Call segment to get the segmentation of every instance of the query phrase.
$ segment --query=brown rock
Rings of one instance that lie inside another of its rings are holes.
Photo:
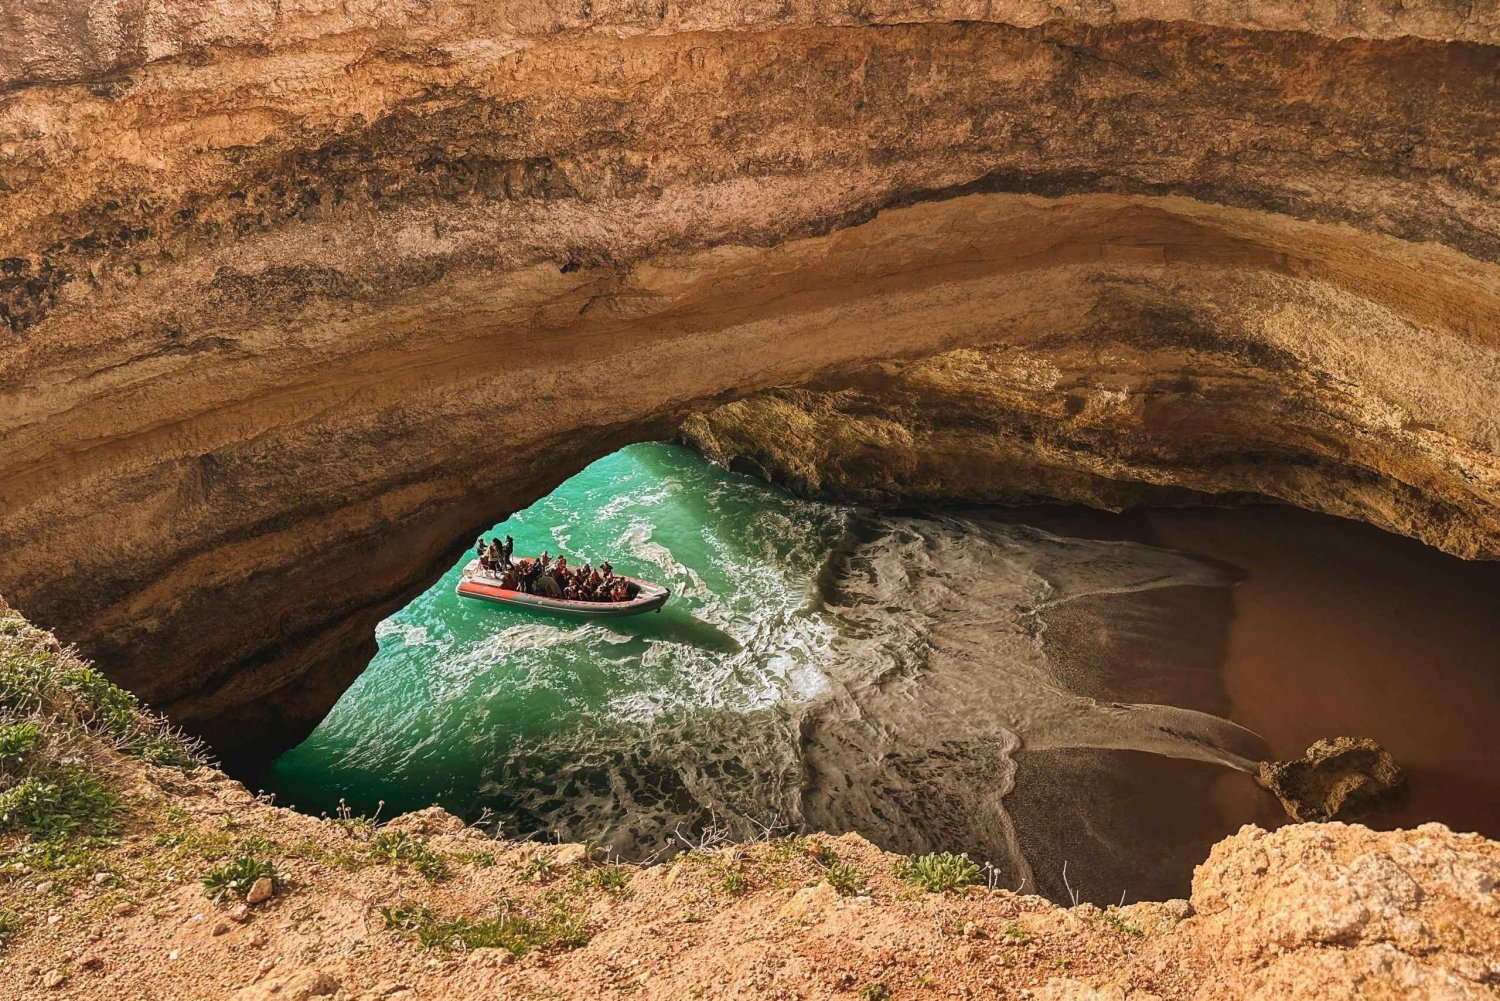
[[[1494,3],[1179,0],[868,3],[417,3],[90,3],[9,3],[0,17],[0,483],[0,593],[106,660],[104,670],[236,759],[267,758],[306,735],[368,661],[372,631],[474,524],[535,499],[567,471],[625,442],[671,433],[694,409],[843,372],[833,392],[860,394],[863,375],[897,358],[975,362],[986,405],[932,421],[922,371],[899,377],[916,406],[876,391],[870,421],[834,400],[828,482],[916,490],[985,489],[1106,504],[1250,492],[1379,524],[1466,556],[1500,556],[1500,446],[1494,425],[1500,186],[1490,160],[1500,96]],[[489,388],[515,370],[499,338],[543,386],[589,386],[547,423],[495,404]],[[788,408],[790,438],[824,419],[818,401]],[[78,548],[104,510],[115,511],[108,549]],[[202,555],[233,545],[236,560],[198,573]],[[523,472],[488,478],[497,461]]]
[[[464,821],[438,806],[433,806],[398,816],[385,825],[388,830],[404,831],[415,836],[430,837],[447,834],[455,834],[463,832],[467,827]]]
[[[274,892],[274,883],[270,877],[262,876],[257,879],[246,894],[245,903],[251,905],[255,905],[270,899]]]
[[[1309,747],[1302,758],[1286,762],[1262,762],[1256,779],[1276,795],[1291,818],[1298,821],[1350,820],[1393,803],[1405,789],[1405,775],[1388,752],[1372,739],[1340,737],[1320,740]]]

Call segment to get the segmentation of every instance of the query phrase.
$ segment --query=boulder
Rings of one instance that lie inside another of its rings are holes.
[[[467,826],[461,818],[455,816],[438,806],[433,806],[398,816],[385,825],[386,829],[396,831],[404,831],[413,836],[430,837],[463,833]]]
[[[1257,777],[1258,782],[1276,795],[1291,818],[1299,823],[1354,819],[1394,803],[1405,790],[1405,774],[1389,753],[1374,740],[1367,738],[1339,737],[1321,739],[1309,747],[1299,759],[1282,762],[1262,762]]]
[[[312,999],[332,996],[340,990],[340,983],[326,972],[309,969],[302,969],[280,977],[247,986],[234,995],[235,1001],[308,1001]]]

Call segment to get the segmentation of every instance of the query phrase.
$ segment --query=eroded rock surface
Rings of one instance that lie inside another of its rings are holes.
[[[1301,758],[1284,762],[1262,762],[1256,779],[1276,795],[1294,821],[1351,820],[1390,804],[1405,790],[1405,773],[1387,751],[1372,739],[1341,737],[1319,740],[1309,747]]]
[[[1022,469],[1007,491],[1097,502],[1248,492],[1363,518],[1469,556],[1496,556],[1500,295],[1500,162],[1495,149],[1500,67],[1494,3],[1256,5],[1196,3],[636,4],[200,4],[174,0],[122,5],[56,0],[6,7],[0,26],[0,591],[236,760],[265,758],[308,732],[371,655],[375,623],[424,588],[479,530],[614,447],[673,431],[686,415],[750,393],[902,358],[973,367],[1003,413],[952,413],[885,466],[961,466],[936,452],[993,437],[993,458]]]

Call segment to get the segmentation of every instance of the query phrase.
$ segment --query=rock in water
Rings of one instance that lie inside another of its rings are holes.
[[[1367,738],[1338,737],[1321,739],[1309,747],[1300,759],[1283,762],[1261,762],[1257,781],[1277,796],[1292,819],[1301,822],[1350,820],[1391,803],[1405,788],[1405,775],[1389,753],[1374,740]]]

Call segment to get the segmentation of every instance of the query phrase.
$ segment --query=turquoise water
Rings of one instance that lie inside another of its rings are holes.
[[[437,802],[471,818],[488,808],[513,829],[544,830],[556,819],[556,800],[618,814],[622,800],[635,812],[624,824],[656,830],[693,816],[698,787],[748,767],[779,768],[783,762],[748,763],[704,745],[697,735],[725,719],[767,716],[781,701],[815,694],[820,677],[810,668],[830,639],[830,626],[810,604],[812,583],[849,518],[844,509],[795,500],[766,485],[723,470],[676,446],[645,444],[625,449],[591,465],[545,498],[485,533],[513,535],[518,555],[548,550],[574,561],[610,559],[620,572],[668,584],[674,596],[660,614],[600,622],[582,622],[461,599],[454,592],[464,560],[377,630],[379,654],[306,742],[277,759],[270,779],[281,800],[309,810],[332,810],[341,797],[360,812],[373,812],[383,800],[385,816]],[[628,774],[590,764],[613,753],[633,758]]]
[[[378,627],[379,654],[309,739],[274,762],[266,786],[299,810],[332,812],[339,803],[386,818],[436,802],[469,819],[488,818],[509,836],[599,840],[627,857],[651,857],[712,826],[743,837],[767,828],[857,830],[893,851],[966,850],[1003,868],[1008,882],[1050,889],[1059,814],[1098,843],[1070,849],[1074,872],[1092,858],[1101,898],[1118,899],[1111,866],[1140,866],[1128,822],[1115,836],[1100,817],[1076,818],[1079,797],[1058,785],[1086,780],[1107,790],[1114,775],[1178,782],[1171,795],[1204,798],[1211,777],[1246,767],[1256,740],[1211,712],[1219,652],[1211,641],[1186,643],[1182,620],[1226,615],[1229,578],[1213,561],[1137,543],[1068,538],[995,514],[880,514],[803,500],[666,444],[641,444],[604,458],[486,534],[512,534],[518,555],[548,550],[576,561],[610,559],[622,572],[668,584],[674,596],[661,614],[585,623],[458,598],[453,591],[467,554],[427,592]],[[1098,808],[1125,818],[1145,792]],[[1130,763],[1145,757],[1190,769],[1165,773]],[[1226,832],[1215,818],[1193,821],[1209,841]],[[1196,858],[1161,864],[1179,881]],[[1181,594],[1219,603],[1206,610],[1185,609]],[[1133,893],[1153,885],[1134,872]]]

